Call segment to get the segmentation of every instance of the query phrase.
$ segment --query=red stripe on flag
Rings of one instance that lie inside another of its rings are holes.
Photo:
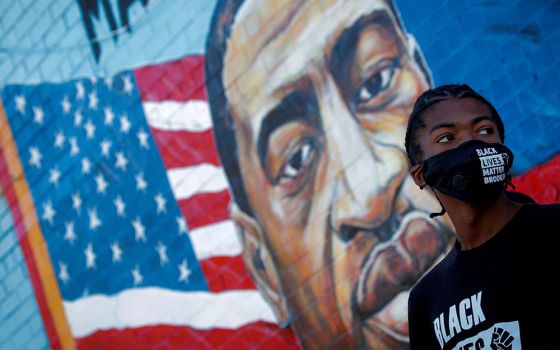
[[[227,220],[230,218],[229,211],[230,193],[226,190],[214,193],[203,193],[195,195],[187,199],[179,200],[178,203],[181,210],[188,224],[189,230]]]
[[[254,290],[256,287],[247,270],[241,255],[230,257],[215,257],[203,260],[200,261],[201,267],[206,278],[210,292],[220,292],[233,289],[242,290]]]
[[[180,60],[148,66],[136,69],[134,72],[135,78],[143,101],[158,101],[171,100],[183,102],[189,100],[207,100],[206,95],[204,73],[204,56],[188,56]]]
[[[166,169],[196,165],[203,163],[209,163],[217,166],[221,166],[215,148],[214,136],[211,129],[201,132],[175,131],[167,131],[151,128],[151,131],[162,157]]]
[[[250,349],[269,350],[284,349],[288,350],[295,349],[300,349],[291,329],[280,329],[276,325],[264,322],[257,322],[232,330],[223,329],[197,330],[188,327],[168,326],[150,326],[138,328],[118,330],[109,330],[99,331],[77,341],[79,349],[86,350],[133,349],[137,350],[166,349],[190,349],[195,350],[232,349]]]
[[[545,163],[537,166],[531,169],[524,174],[513,179],[513,184],[517,187],[513,191],[517,191],[530,195],[537,203],[555,203],[560,201],[560,177],[558,176],[560,173],[560,154],[557,155]]]

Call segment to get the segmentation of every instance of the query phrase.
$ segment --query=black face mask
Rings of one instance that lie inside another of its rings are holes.
[[[424,161],[423,176],[427,184],[447,195],[479,206],[495,201],[504,190],[507,178],[507,174],[511,167],[514,156],[510,149],[501,144],[495,143],[491,144],[477,140],[472,140],[464,143],[458,147],[438,154]]]

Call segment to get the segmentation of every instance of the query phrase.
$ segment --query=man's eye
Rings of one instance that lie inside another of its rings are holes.
[[[381,93],[389,88],[391,84],[395,70],[394,64],[392,64],[378,71],[367,79],[360,87],[358,91],[356,100],[356,104],[366,103],[377,96]]]
[[[312,150],[312,146],[309,142],[301,146],[289,159],[283,168],[280,175],[280,179],[288,179],[295,178],[300,175],[305,166],[307,166],[311,157]]]
[[[489,127],[484,127],[478,130],[478,134],[483,135],[490,135],[494,133],[494,132],[493,128]]]
[[[447,143],[453,140],[453,136],[448,134],[447,134],[440,137],[436,140],[436,143]]]

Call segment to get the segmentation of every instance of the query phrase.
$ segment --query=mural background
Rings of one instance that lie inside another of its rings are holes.
[[[0,2],[1,157],[0,162],[2,197],[0,204],[0,349],[81,348],[296,348],[300,347],[289,329],[281,329],[247,273],[228,210],[229,194],[226,179],[216,154],[204,86],[204,45],[215,2],[211,1],[56,1]],[[436,84],[465,81],[493,101],[507,126],[507,143],[517,156],[513,168],[517,187],[540,202],[558,201],[560,104],[555,82],[559,81],[560,5],[555,1],[395,1],[408,32],[413,34],[422,49]],[[131,173],[120,182],[109,182],[106,194],[98,193],[100,184],[82,173],[82,164],[72,160],[70,140],[64,144],[68,154],[52,153],[56,132],[62,128],[66,136],[75,135],[93,163],[108,173],[116,173],[117,149],[126,153]],[[91,229],[91,216],[81,215],[83,226],[74,245],[69,244],[66,224],[72,219],[70,197],[81,181],[92,183],[83,189],[83,202],[99,204],[103,233]],[[126,208],[138,208],[138,213],[119,223],[113,204],[118,193],[136,193],[139,173],[150,174],[144,178],[165,197],[165,211],[158,209],[157,191],[131,198]],[[42,140],[43,163],[61,166],[60,187],[55,187],[47,167],[35,174],[29,151],[35,140]],[[95,292],[69,291],[61,265],[66,258],[70,282],[100,279],[99,283],[90,282]],[[98,236],[129,239],[129,245],[121,244],[127,266],[113,269],[115,251],[109,248],[115,241]],[[45,202],[56,193],[67,199],[56,208],[55,230],[45,215]],[[87,269],[86,249],[91,242],[97,251],[97,269]],[[152,158],[134,152],[133,148],[142,149],[141,131],[145,131]],[[89,117],[97,128],[96,138],[88,139],[85,125]],[[100,144],[106,139],[112,143],[111,158],[103,158]],[[132,222],[139,217],[149,238],[144,242]],[[114,114],[114,131],[105,125],[108,107]],[[124,113],[132,123],[130,135],[122,132]],[[168,264],[164,264],[159,243],[167,248]],[[76,125],[76,111],[84,114],[83,124]],[[157,180],[156,173],[166,173],[168,182]],[[141,283],[134,273],[138,265],[143,273]],[[71,106],[67,112],[62,104],[66,95]],[[178,241],[186,250],[171,252]],[[185,256],[189,273],[180,267]],[[85,88],[83,98],[79,98],[79,84]],[[179,284],[187,273],[190,284]],[[100,293],[107,295],[106,299],[91,298]],[[99,106],[92,107],[92,99],[99,98]],[[162,275],[161,268],[166,266],[168,275]],[[25,106],[21,109],[21,96],[25,97]]]

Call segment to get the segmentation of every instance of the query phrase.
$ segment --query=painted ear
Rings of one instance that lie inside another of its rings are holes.
[[[246,266],[259,290],[275,313],[281,327],[287,327],[291,321],[287,300],[283,292],[278,271],[268,247],[265,242],[264,233],[259,223],[252,217],[240,209],[234,204],[232,204],[230,210],[232,218],[235,224],[238,237],[242,245],[243,257]]]
[[[410,172],[410,176],[411,175],[416,185],[420,187],[420,189],[422,189],[427,185],[423,177],[423,164],[416,164],[411,168]]]
[[[422,51],[414,36],[411,34],[407,34],[406,37],[409,56],[417,63],[421,70],[429,86],[433,86],[433,80],[431,71],[428,66]]]

